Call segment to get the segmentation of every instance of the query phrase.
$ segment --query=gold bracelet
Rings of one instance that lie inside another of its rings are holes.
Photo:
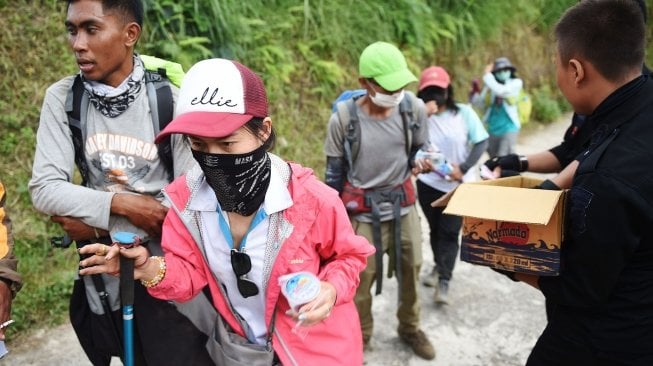
[[[156,260],[159,262],[159,266],[158,271],[154,278],[150,280],[146,280],[140,279],[141,283],[144,287],[149,288],[153,287],[159,284],[163,279],[165,275],[166,271],[166,266],[165,259],[160,256],[152,256],[147,260],[153,259],[151,260]]]

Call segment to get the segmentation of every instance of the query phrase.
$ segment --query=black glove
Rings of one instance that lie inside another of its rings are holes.
[[[521,172],[528,170],[528,161],[525,156],[521,156],[516,154],[511,154],[503,156],[497,157],[488,160],[484,163],[490,170],[494,170],[497,167],[501,167],[502,171],[505,170],[510,170],[514,171]]]
[[[519,282],[520,281],[515,278],[515,272],[490,267],[492,270],[507,277],[513,281],[515,282]]]
[[[500,178],[515,176],[521,175],[520,174],[519,172],[514,170],[502,169],[501,171]]]
[[[554,182],[548,179],[547,179],[538,185],[533,187],[535,189],[554,190],[561,190],[561,188],[557,186]]]

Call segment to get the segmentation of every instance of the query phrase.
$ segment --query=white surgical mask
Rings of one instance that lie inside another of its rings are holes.
[[[403,89],[400,91],[390,95],[377,92],[373,95],[369,95],[373,103],[378,106],[384,108],[394,108],[398,106],[403,99],[405,94]]]

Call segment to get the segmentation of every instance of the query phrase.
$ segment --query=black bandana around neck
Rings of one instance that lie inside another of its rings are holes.
[[[192,150],[192,154],[204,173],[207,182],[215,193],[222,210],[229,212],[234,212],[247,217],[257,211],[263,202],[269,185],[271,174],[271,162],[265,147],[262,146],[253,151],[245,154],[213,154]]]
[[[140,91],[144,80],[144,65],[138,56],[134,54],[134,70],[122,84],[115,88],[109,86],[96,81],[92,81],[84,79],[84,86],[89,96],[89,100],[92,105],[105,116],[113,118],[118,116],[128,109],[133,102]]]

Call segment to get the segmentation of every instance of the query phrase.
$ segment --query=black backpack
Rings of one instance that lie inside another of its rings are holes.
[[[82,178],[81,185],[86,186],[88,182],[88,165],[85,158],[83,148],[86,132],[85,125],[89,99],[79,73],[75,78],[66,98],[65,107],[72,136],[75,153],[75,162]],[[157,70],[145,70],[145,82],[155,134],[164,129],[173,118],[173,97],[171,88],[164,67]],[[174,177],[171,140],[169,135],[157,145],[159,157],[164,165],[171,182]]]

